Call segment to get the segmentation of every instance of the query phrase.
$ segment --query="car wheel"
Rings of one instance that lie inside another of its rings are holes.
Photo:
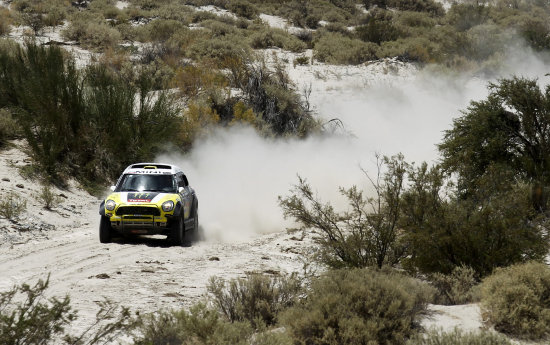
[[[200,232],[199,224],[198,207],[196,206],[193,213],[193,228],[191,229],[191,233],[192,241],[197,241],[201,240],[199,230]]]
[[[175,219],[174,220],[171,227],[171,233],[169,238],[171,241],[173,245],[180,246],[184,246],[185,242],[185,232],[183,218],[179,217]]]
[[[99,237],[100,243],[110,243],[112,238],[112,233],[113,231],[108,217],[102,216],[100,221],[99,232]]]

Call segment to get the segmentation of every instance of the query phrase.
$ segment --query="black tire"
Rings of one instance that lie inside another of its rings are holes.
[[[191,235],[192,241],[198,241],[202,239],[201,236],[200,232],[199,221],[198,206],[195,206],[193,214],[193,221],[194,221],[192,230],[191,231]]]
[[[113,230],[111,226],[110,221],[108,217],[102,216],[100,221],[99,232],[99,237],[100,243],[109,243],[111,242]]]
[[[183,219],[181,217],[177,217],[177,218],[173,220],[173,222],[171,226],[171,233],[169,237],[169,241],[174,245],[179,246],[184,246],[185,244],[185,232]]]

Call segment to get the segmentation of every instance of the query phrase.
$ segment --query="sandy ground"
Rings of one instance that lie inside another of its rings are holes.
[[[50,294],[56,296],[70,295],[73,307],[79,311],[79,319],[76,323],[76,331],[89,325],[98,309],[96,302],[106,297],[140,312],[152,312],[160,309],[188,307],[203,296],[210,277],[215,276],[228,279],[243,276],[248,272],[266,272],[270,274],[298,271],[302,269],[300,241],[283,232],[257,237],[238,243],[195,242],[186,247],[168,247],[162,237],[142,238],[108,244],[100,244],[98,238],[98,199],[75,187],[55,191],[66,196],[62,204],[51,211],[45,210],[35,198],[41,187],[39,183],[23,179],[19,174],[18,166],[26,165],[28,161],[18,147],[0,152],[0,194],[5,195],[11,192],[16,193],[27,201],[27,211],[16,223],[0,218],[1,239],[0,252],[0,291],[4,291],[16,284],[33,283],[50,275]]]

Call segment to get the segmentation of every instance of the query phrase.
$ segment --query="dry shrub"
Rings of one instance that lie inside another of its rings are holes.
[[[86,47],[92,47],[97,49],[101,49],[113,46],[119,42],[121,38],[121,34],[114,28],[109,25],[106,21],[87,12],[78,12],[72,17],[69,25],[62,33],[66,39],[77,41],[82,45]]]
[[[198,96],[202,91],[213,88],[223,88],[227,87],[227,81],[225,77],[218,72],[216,72],[212,69],[207,67],[191,65],[186,66],[178,69],[174,78],[174,84],[186,97],[193,98]]]
[[[435,62],[439,57],[439,46],[425,37],[414,37],[416,38],[397,39],[396,41],[384,42],[379,52],[379,56],[390,57],[394,57],[396,56],[409,61],[425,63]]]
[[[374,43],[370,42],[364,42],[358,39],[353,39],[338,33],[327,33],[320,38],[316,43],[314,47],[314,57],[320,61],[333,64],[351,64],[356,65],[371,60],[376,59],[378,46]]]
[[[394,271],[370,269],[346,269],[328,272],[312,283],[312,289],[303,303],[289,309],[282,318],[296,344],[338,345],[343,344],[364,344],[395,345],[404,344],[406,339],[413,334],[417,317],[425,311],[433,292],[428,285]]]
[[[38,201],[42,203],[45,209],[50,210],[58,205],[62,202],[62,198],[56,195],[52,190],[50,185],[48,184],[47,184],[42,186],[40,192],[36,197]]]
[[[300,52],[307,48],[307,45],[295,36],[289,34],[283,30],[279,29],[264,28],[254,33],[250,38],[250,42],[251,46],[255,49],[264,49],[272,47],[277,47],[294,52]]]
[[[104,52],[99,58],[98,62],[102,65],[107,67],[115,71],[121,71],[126,65],[130,63],[129,55],[127,52],[113,49],[112,47],[108,47]]]
[[[211,279],[207,288],[212,297],[215,306],[232,322],[248,321],[252,326],[257,327],[264,325],[273,325],[277,322],[278,314],[294,304],[302,290],[301,281],[294,275],[278,277],[268,277],[264,275],[256,273],[248,274],[246,278],[233,279],[227,283],[223,280],[215,277]]]
[[[202,59],[221,61],[227,58],[238,58],[238,57],[250,55],[250,48],[241,35],[228,35],[221,37],[215,37],[211,39],[203,39],[195,41],[193,43],[189,48],[188,56],[199,61]]]
[[[430,276],[430,280],[438,291],[437,304],[452,305],[471,303],[477,298],[475,288],[478,283],[475,270],[470,267],[464,266],[456,266],[452,273],[447,275],[440,273],[436,273]]]
[[[262,122],[260,118],[255,114],[251,108],[247,108],[245,104],[239,101],[234,105],[233,110],[233,114],[232,119],[228,125],[247,124],[257,128],[260,128]]]
[[[414,337],[409,342],[408,340],[407,345],[512,345],[512,342],[504,336],[490,332],[485,331],[465,333],[460,330],[455,328],[452,332],[444,332],[436,330],[431,330],[426,334],[420,334]]]
[[[142,317],[142,322],[137,332],[138,336],[133,339],[135,345],[251,345],[291,345],[292,343],[284,332],[265,330],[253,330],[247,322],[231,322],[223,317],[218,311],[208,307],[203,303],[197,303],[188,310],[174,311],[164,311]]]
[[[11,17],[10,12],[8,9],[4,8],[0,8],[0,36],[8,35],[10,33],[11,29],[10,25],[12,21]]]
[[[233,2],[232,0],[228,6],[228,9],[240,17],[244,17],[248,19],[253,19],[258,16],[259,11],[258,10],[254,5],[249,2],[245,0],[234,0]]]
[[[9,220],[13,220],[21,215],[26,209],[27,205],[26,200],[23,200],[16,192],[10,192],[3,196],[2,200],[0,200],[0,216],[1,216]]]
[[[7,109],[0,109],[0,147],[4,146],[8,140],[14,139],[20,137],[21,133],[20,127]]]
[[[214,110],[208,106],[195,103],[191,103],[188,107],[184,114],[184,117],[180,127],[180,130],[178,134],[178,142],[180,147],[185,150],[190,149],[194,141],[202,135],[206,134],[208,130],[220,121],[219,114]]]
[[[533,340],[542,339],[550,335],[550,269],[547,264],[536,262],[519,264],[504,268],[497,269],[495,273],[485,279],[481,286],[483,316],[490,324],[494,325],[495,329],[501,332]]]

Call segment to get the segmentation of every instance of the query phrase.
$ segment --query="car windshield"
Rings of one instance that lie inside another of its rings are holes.
[[[175,180],[172,175],[127,174],[123,176],[116,190],[118,192],[142,192],[146,191],[151,192],[156,192],[175,193],[177,190]]]

